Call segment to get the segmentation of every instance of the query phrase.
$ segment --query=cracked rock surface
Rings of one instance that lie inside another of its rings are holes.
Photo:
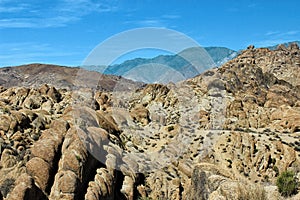
[[[35,67],[35,79],[28,80],[23,87],[16,82],[25,80],[22,74],[30,74],[30,67],[25,66],[3,70],[0,74],[16,74],[10,83],[5,79],[7,83],[0,87],[0,199],[62,199],[73,200],[124,199],[135,200],[140,198],[161,199],[239,199],[255,195],[267,199],[282,199],[275,185],[277,176],[285,170],[294,170],[300,178],[300,51],[297,45],[287,47],[280,46],[275,50],[250,48],[241,52],[239,56],[219,67],[205,72],[193,78],[179,83],[141,85],[131,81],[125,82],[123,89],[114,90],[112,87],[119,79],[115,77],[106,77],[100,81],[103,87],[92,87],[92,81],[86,87],[74,86],[68,78],[68,87],[64,88],[55,82],[55,74],[51,69],[51,83],[42,84]],[[300,199],[298,194],[290,199]],[[71,69],[60,68],[65,72]]]

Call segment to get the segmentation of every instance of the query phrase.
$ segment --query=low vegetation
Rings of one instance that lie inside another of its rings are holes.
[[[247,187],[239,185],[238,190],[238,200],[267,200],[267,197],[266,192],[263,187],[263,186],[258,185],[254,184],[255,185],[248,185]]]
[[[281,173],[276,182],[276,184],[281,195],[285,197],[287,197],[297,193],[298,182],[296,178],[295,173],[292,171],[285,171]]]

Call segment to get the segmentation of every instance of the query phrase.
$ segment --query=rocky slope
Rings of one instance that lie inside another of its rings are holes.
[[[12,87],[16,86],[25,87],[39,87],[45,84],[57,87],[57,88],[74,89],[85,87],[94,88],[96,82],[98,85],[98,89],[112,91],[115,85],[120,81],[125,82],[127,87],[135,87],[136,85],[140,86],[144,84],[139,83],[135,83],[130,80],[124,79],[118,76],[104,75],[94,71],[87,71],[81,68],[69,67],[53,65],[45,64],[30,64],[14,67],[8,67],[0,68],[0,84],[5,87]],[[124,89],[129,89],[127,88],[121,88]]]
[[[143,87],[130,86],[126,80],[119,80],[113,85],[114,89],[105,91],[95,85],[93,81],[89,82],[93,87],[81,87],[71,90],[45,85],[30,88],[14,86],[10,87],[6,86],[0,88],[0,118],[1,150],[0,191],[4,199],[85,199],[89,200],[104,199],[273,199],[284,199],[278,192],[275,182],[279,174],[287,169],[295,171],[300,179],[300,84],[299,80],[300,68],[300,51],[298,45],[291,45],[287,48],[280,45],[276,50],[248,48],[237,57],[218,68],[207,71],[196,77],[179,83],[166,85],[150,84]],[[299,193],[290,199],[300,199]]]

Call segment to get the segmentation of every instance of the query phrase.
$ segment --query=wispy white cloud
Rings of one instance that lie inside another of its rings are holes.
[[[89,0],[64,0],[62,3],[57,6],[58,11],[62,12],[71,13],[75,14],[76,13],[79,15],[84,15],[93,12],[109,12],[116,11],[118,8],[116,1],[100,1],[96,2]]]
[[[267,31],[269,32],[265,33],[265,36],[275,37],[280,38],[278,37],[283,37],[292,36],[296,35],[300,33],[298,30],[292,30],[290,31],[283,32],[279,31]]]
[[[18,28],[29,27],[33,27],[35,24],[30,21],[26,19],[19,18],[15,18],[13,19],[1,19],[0,22],[0,28]]]
[[[0,43],[0,67],[7,66],[18,65],[26,63],[47,62],[51,62],[55,64],[73,63],[75,65],[79,65],[83,60],[79,60],[75,61],[74,58],[78,58],[80,54],[78,51],[65,49],[61,47],[54,47],[48,44],[44,43],[22,42],[24,43]]]
[[[143,19],[139,20],[128,20],[123,23],[126,24],[132,24],[139,27],[165,27],[166,25],[165,20],[161,19]]]
[[[14,6],[6,5],[5,5],[2,3],[0,3],[0,13],[14,13],[27,10],[29,7],[29,5],[27,4],[22,4]]]
[[[259,41],[252,43],[260,47],[274,46],[275,45],[289,42],[299,40],[300,38],[300,31],[296,30],[290,30],[288,31],[269,31],[264,34],[263,35],[263,39],[262,39]]]
[[[237,3],[229,5],[231,6],[226,9],[227,12],[234,12],[232,13],[239,12],[244,12],[256,9],[261,9],[261,6],[257,3],[243,4],[238,1],[237,2]]]
[[[6,54],[10,54],[9,53],[9,51],[21,52],[28,51],[48,51],[54,49],[49,45],[51,44],[43,43],[25,42],[18,43],[14,42],[16,43],[1,43],[0,46],[0,52],[4,55],[6,51],[7,52]]]
[[[93,13],[112,12],[118,10],[118,5],[115,0],[111,1],[104,1],[80,0],[72,0],[54,1],[49,3],[49,5],[38,4],[33,2],[30,4],[18,4],[11,0],[0,0],[0,28],[35,28],[54,27],[58,27],[65,26],[72,22],[82,19],[86,15]],[[14,15],[6,16],[5,13],[10,13]]]
[[[268,40],[264,40],[256,42],[255,45],[259,47],[267,47],[276,45],[285,43],[290,42],[291,42],[291,40],[283,39],[272,39]]]
[[[147,20],[143,20],[131,21],[131,22],[136,24],[140,26],[149,27],[164,27],[164,22],[163,20],[153,19],[145,19]]]
[[[286,35],[295,35],[299,34],[299,31],[295,30],[291,31],[289,31],[282,34]]]
[[[269,32],[265,33],[265,36],[270,36],[275,35],[281,33],[278,31],[267,31]]]
[[[144,27],[171,27],[169,26],[175,27],[171,25],[174,24],[171,22],[177,19],[181,18],[181,16],[180,15],[170,14],[166,14],[156,18],[149,18],[137,20],[129,20],[124,23],[127,24],[133,24],[137,26]]]
[[[34,28],[61,27],[66,26],[67,23],[74,21],[79,20],[79,17],[71,16],[58,16],[56,17],[50,17],[45,20],[46,19],[36,18],[30,18],[32,19],[24,18],[14,18],[0,19],[0,28]]]

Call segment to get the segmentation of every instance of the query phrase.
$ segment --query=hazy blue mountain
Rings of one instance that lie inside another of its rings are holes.
[[[224,63],[236,56],[237,52],[233,50],[223,47],[209,47],[203,48],[197,47],[193,47],[184,50],[179,53],[175,55],[160,55],[156,57],[152,58],[137,58],[130,60],[128,60],[120,64],[117,64],[107,67],[104,72],[106,74],[110,74],[123,76],[128,78],[135,79],[139,78],[144,75],[145,77],[137,80],[139,81],[152,82],[164,82],[173,81],[165,78],[166,74],[169,74],[173,79],[172,75],[177,74],[176,80],[182,80],[193,77],[206,70],[213,67],[219,66]],[[162,78],[157,76],[162,75]],[[167,79],[162,81],[161,79]]]
[[[175,55],[160,55],[153,58],[137,58],[126,61],[120,64],[117,64],[106,67],[104,66],[101,67],[101,72],[104,72],[104,74],[108,74],[122,76],[136,81],[140,81],[148,83],[159,82],[165,83],[170,82],[178,81],[193,77],[197,75],[210,68],[217,67],[232,59],[238,55],[238,51],[233,50],[225,47],[206,47],[202,48],[198,47],[194,47],[183,50],[179,53]],[[285,46],[289,46],[292,43],[296,42],[300,47],[300,41],[295,41],[291,42],[284,43]],[[90,67],[86,66],[87,69],[97,71],[97,67]],[[276,49],[278,45],[266,47],[272,50]]]
[[[205,49],[212,58],[216,64],[218,66],[219,66],[232,59],[236,56],[237,56],[237,51],[224,47],[205,47]]]

